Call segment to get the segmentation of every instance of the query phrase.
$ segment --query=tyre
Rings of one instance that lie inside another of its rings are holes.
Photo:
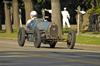
[[[53,41],[49,43],[50,47],[51,48],[55,48],[57,41]]]
[[[25,35],[26,35],[24,27],[20,27],[22,28],[19,28],[18,35],[17,39],[18,37],[18,42],[19,46],[23,47],[25,43]]]
[[[67,45],[69,49],[73,49],[75,45],[76,37],[76,32],[74,31],[70,31],[68,34],[67,41]]]
[[[41,44],[41,37],[39,29],[36,28],[34,32],[34,47],[36,48],[40,48]]]

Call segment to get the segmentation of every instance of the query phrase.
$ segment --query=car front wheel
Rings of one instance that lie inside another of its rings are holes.
[[[70,31],[68,34],[67,41],[67,45],[69,49],[73,49],[75,45],[76,37],[76,32],[74,31]]]
[[[26,35],[24,27],[20,27],[22,28],[19,28],[18,35],[17,39],[18,37],[18,42],[19,46],[23,47],[25,43],[25,35]]]
[[[34,47],[36,48],[40,48],[41,42],[41,37],[39,29],[36,28],[34,32]]]

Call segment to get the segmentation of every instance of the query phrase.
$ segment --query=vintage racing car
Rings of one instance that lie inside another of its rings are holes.
[[[41,47],[41,43],[45,44],[49,44],[50,46],[50,48],[55,48],[56,45],[59,40],[61,40],[58,35],[58,26],[57,25],[52,23],[52,22],[47,21],[41,18],[38,18],[32,21],[31,22],[30,26],[28,28],[24,27],[20,27],[18,33],[18,42],[19,46],[23,47],[25,43],[26,38],[28,40],[26,41],[33,42],[34,42],[34,47],[39,48]],[[69,30],[67,37],[66,35],[67,39],[66,41],[68,41],[66,43],[69,49],[73,49],[75,45],[76,35],[75,31],[71,30],[70,32]]]

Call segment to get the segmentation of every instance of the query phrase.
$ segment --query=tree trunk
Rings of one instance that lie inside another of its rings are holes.
[[[0,30],[2,30],[2,26],[1,21],[2,23],[2,10],[3,6],[2,8],[2,3],[0,3],[1,4],[0,9]]]
[[[2,30],[1,18],[1,14],[0,17],[0,30]]]
[[[96,0],[97,7],[100,7],[100,0]]]
[[[83,17],[83,23],[81,27],[82,27],[82,32],[84,32],[88,30],[89,24],[89,18],[90,14],[86,13]]]
[[[5,2],[5,20],[6,32],[8,33],[12,33],[12,29],[11,20],[10,7],[8,4],[8,3]]]
[[[80,6],[78,6],[77,10],[78,8],[77,20],[77,35],[79,35],[80,31]]]
[[[33,8],[32,5],[32,1],[30,0],[24,0],[25,8],[26,18],[26,22],[30,17],[30,12],[31,12]]]
[[[20,24],[19,14],[18,7],[18,0],[13,0],[12,5],[13,3],[13,16],[14,26],[17,28],[19,28]]]
[[[60,0],[51,0],[52,10],[52,22],[58,25],[58,30],[59,34],[58,32],[59,38],[62,38],[62,32],[61,21],[61,17],[60,4]]]
[[[2,25],[0,21],[0,30],[2,30]]]

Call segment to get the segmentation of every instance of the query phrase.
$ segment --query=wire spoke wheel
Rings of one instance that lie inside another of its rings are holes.
[[[22,26],[20,29],[19,27],[18,36],[17,38],[19,39],[17,39],[18,41],[19,46],[23,47],[25,43],[25,34],[26,36],[25,30]]]
[[[39,29],[36,28],[34,32],[34,47],[36,48],[40,48],[41,42],[41,37]]]
[[[67,41],[67,45],[69,49],[73,49],[75,45],[76,38],[76,34],[75,31],[70,31],[68,34]]]

